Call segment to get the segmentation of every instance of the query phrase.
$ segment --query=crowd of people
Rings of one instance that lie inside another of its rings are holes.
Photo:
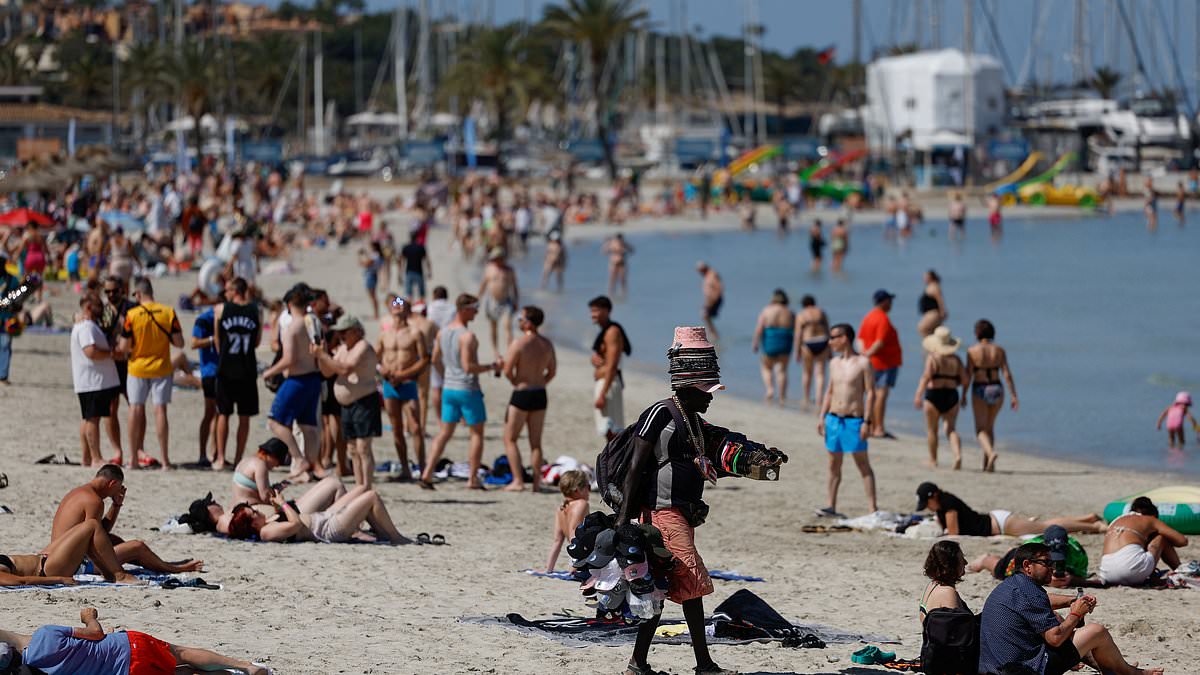
[[[668,187],[652,202],[640,202],[635,179],[619,181],[605,205],[595,195],[542,193],[494,178],[470,177],[450,187],[427,179],[409,205],[417,215],[398,247],[382,217],[386,206],[364,195],[308,193],[301,178],[270,171],[212,171],[203,180],[188,176],[155,180],[134,188],[86,186],[38,205],[64,225],[49,239],[33,227],[10,250],[27,274],[71,270],[72,247],[78,256],[79,309],[70,337],[72,379],[80,407],[81,463],[98,470],[94,479],[68,494],[57,509],[49,544],[40,554],[0,556],[0,585],[67,583],[86,557],[108,580],[133,581],[123,563],[171,574],[202,568],[200,560],[166,562],[141,541],[124,541],[110,533],[125,499],[124,470],[173,469],[169,430],[173,388],[193,385],[204,396],[195,466],[231,472],[230,509],[209,497],[194,502],[188,518],[194,531],[269,542],[413,541],[399,530],[376,487],[376,443],[388,421],[396,457],[389,478],[436,491],[443,458],[461,423],[467,427],[466,488],[483,490],[486,413],[479,377],[488,373],[512,383],[501,438],[512,476],[507,492],[547,492],[542,441],[558,359],[541,308],[524,302],[511,257],[525,253],[535,232],[546,237],[542,284],[564,283],[567,227],[602,220],[618,223],[639,212],[680,213],[685,199]],[[827,499],[816,515],[843,518],[837,506],[844,460],[849,454],[863,481],[867,512],[879,511],[868,443],[894,437],[886,424],[889,398],[904,361],[898,333],[891,317],[895,295],[879,288],[858,325],[832,319],[811,294],[793,311],[786,291],[777,288],[758,317],[753,337],[768,402],[786,403],[790,362],[801,363],[803,403],[815,411],[828,462]],[[632,426],[632,476],[655,472],[658,481],[629,480],[619,520],[642,517],[661,530],[666,548],[683,563],[671,576],[670,598],[681,603],[689,626],[703,620],[702,597],[714,590],[693,539],[708,510],[701,497],[705,480],[732,474],[697,441],[701,418],[721,386],[715,346],[726,285],[711,263],[698,262],[702,326],[677,328],[669,354],[672,396],[645,409]],[[970,403],[986,472],[996,470],[995,421],[1007,398],[1018,409],[1012,371],[990,320],[975,322],[976,343],[968,348],[945,325],[949,315],[937,271],[928,270],[917,306],[922,370],[912,403],[925,415],[930,467],[937,467],[940,437],[947,437],[958,470],[963,457],[956,417]],[[978,668],[990,674],[1018,662],[1040,673],[1061,672],[1084,659],[1117,673],[1134,673],[1102,626],[1078,624],[1097,604],[1090,595],[1064,605],[1043,593],[1055,552],[1027,543],[1008,560],[1017,571],[997,587],[982,614]],[[1145,503],[1109,527],[1095,514],[1032,521],[1000,508],[983,514],[931,483],[921,484],[917,511],[930,510],[948,535],[1030,535],[1056,527],[1069,532],[1107,532],[1099,577],[1107,583],[1142,583],[1160,560],[1174,567],[1186,539],[1166,526]],[[614,313],[613,298],[627,299],[631,244],[619,233],[601,246],[608,261],[607,292],[587,302],[596,333],[590,356],[595,433],[611,445],[626,431],[623,366],[634,348]],[[361,244],[357,257],[378,337],[325,290],[300,281],[275,301],[265,296],[259,279],[275,262],[287,266],[292,249],[327,244]],[[941,609],[967,609],[953,588],[971,566],[1000,568],[1000,561],[969,565],[954,542],[939,542],[925,564],[932,583],[920,602],[922,619]],[[452,297],[446,285],[434,285],[427,233],[440,222],[449,225],[452,249],[479,271],[479,287]],[[556,480],[565,502],[556,513],[549,571],[588,511],[589,475],[568,471]],[[180,311],[197,311],[187,343],[178,311],[155,298],[155,276],[190,271],[199,275],[195,291],[179,301]],[[808,232],[815,266],[828,246],[838,272],[848,251],[853,208],[845,210],[826,240],[819,220]],[[223,665],[259,672],[254,665],[163,642],[154,648],[180,664]],[[922,211],[905,195],[883,198],[892,233],[907,237]],[[628,673],[644,673],[658,617],[641,625]],[[259,380],[274,394],[266,416],[271,435],[246,452],[260,407]],[[26,651],[26,663],[36,666],[38,638],[0,632],[0,641]],[[698,672],[724,674],[701,640],[693,640]],[[60,643],[69,652],[97,625],[94,611]],[[1163,412],[1173,435],[1188,415],[1189,397]],[[950,212],[951,236],[960,236],[967,209],[958,195]],[[758,464],[776,468],[787,459],[772,448]],[[149,423],[154,423],[157,457],[144,446]],[[154,640],[131,632],[119,649]],[[262,368],[255,353],[265,344],[274,359]],[[299,483],[311,483],[295,501],[284,495]],[[787,203],[775,207],[785,223],[795,211]],[[120,400],[127,401],[125,437],[121,433]],[[286,467],[287,479],[276,482],[270,474]],[[528,463],[519,446],[522,434],[529,444]],[[0,352],[0,376],[7,373],[7,356]],[[1070,608],[1062,621],[1050,609]]]

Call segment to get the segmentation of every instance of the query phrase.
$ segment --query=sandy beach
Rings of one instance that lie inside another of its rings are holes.
[[[618,673],[629,656],[627,648],[574,647],[503,629],[458,623],[459,616],[520,614],[529,619],[587,610],[572,583],[526,576],[517,570],[544,565],[558,496],[468,491],[454,481],[428,493],[411,484],[378,485],[402,533],[443,533],[450,545],[401,547],[312,544],[256,544],[152,531],[208,491],[225,503],[231,494],[229,473],[140,471],[127,478],[129,496],[114,533],[144,540],[166,559],[203,558],[205,580],[223,585],[222,591],[125,587],[3,593],[3,628],[27,633],[40,624],[75,624],[82,605],[95,604],[105,625],[141,630],[167,640],[262,660],[279,673]],[[814,415],[718,394],[706,419],[785,450],[791,456],[778,483],[727,479],[705,492],[712,514],[696,536],[708,567],[762,576],[766,583],[716,582],[716,593],[705,600],[708,610],[739,588],[748,587],[789,618],[894,637],[900,657],[916,658],[921,643],[916,604],[925,583],[920,567],[931,542],[870,533],[802,534],[825,499],[826,458]],[[70,382],[68,336],[27,334],[14,341],[12,385],[0,390],[7,431],[0,439],[0,468],[12,481],[0,498],[15,513],[0,516],[0,554],[32,553],[48,542],[51,517],[61,496],[93,474],[79,467],[35,465],[34,460],[53,452],[79,459],[78,406]],[[916,484],[931,479],[980,510],[1004,508],[1032,517],[1098,512],[1113,498],[1180,480],[1168,474],[1121,472],[1004,452],[996,474],[981,474],[979,449],[971,442],[965,450],[964,471],[926,470],[924,438],[905,437],[871,444],[881,510],[911,512]],[[1176,673],[1197,672],[1187,646],[1200,629],[1194,590],[1105,589],[1090,620],[1107,625],[1128,658]],[[549,388],[550,410],[544,446],[548,460],[565,454],[591,464],[602,445],[591,427],[592,380],[586,354],[559,349],[559,375]],[[303,251],[294,258],[298,274],[262,277],[268,296],[276,297],[298,279],[327,288],[335,301],[365,319],[369,313],[353,247]],[[806,651],[758,644],[713,647],[715,661],[745,673],[883,673],[850,663],[851,646]],[[194,461],[202,406],[200,391],[176,391],[171,410],[172,461]],[[435,283],[474,293],[476,271],[447,250],[448,227],[430,233]],[[489,464],[503,452],[500,426],[510,390],[504,380],[482,377],[488,411],[484,459]],[[664,356],[662,377],[626,372],[626,420],[667,395]],[[657,646],[650,653],[655,668],[690,673],[694,663],[688,646]],[[867,510],[856,470],[846,466],[839,509],[855,517]],[[996,582],[988,575],[970,575],[959,588],[970,607],[978,611]],[[195,274],[155,280],[158,300],[168,304],[195,285]],[[961,540],[968,559],[985,552],[1004,553],[1017,539],[966,539]],[[59,324],[72,314],[77,296],[61,286],[53,304]],[[455,461],[466,460],[466,435],[461,430],[446,452]],[[1097,569],[1102,537],[1079,535]],[[734,213],[712,216],[704,227],[736,228]],[[634,229],[677,227],[675,221],[645,220],[629,224]],[[264,415],[254,419],[252,445],[268,437]],[[642,355],[666,352],[669,334],[657,344],[635,345]],[[404,232],[412,216],[389,216],[394,236]],[[390,441],[375,445],[376,460],[394,459]],[[608,229],[575,227],[570,236],[600,236]],[[691,296],[679,323],[694,322]],[[195,314],[183,313],[180,319],[188,336]],[[680,617],[678,606],[668,605],[666,617]],[[907,396],[896,395],[891,405],[907,405]],[[272,396],[261,390],[264,412]],[[158,452],[151,433],[146,451]],[[367,321],[372,339],[379,326]],[[1185,548],[1184,560],[1199,556]]]

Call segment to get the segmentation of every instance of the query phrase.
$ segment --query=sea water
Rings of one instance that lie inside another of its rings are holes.
[[[952,332],[970,345],[976,319],[987,318],[996,325],[996,342],[1007,350],[1019,395],[1020,410],[1010,410],[1007,397],[995,429],[1002,449],[1114,466],[1200,474],[1200,446],[1189,427],[1185,452],[1168,451],[1166,432],[1155,431],[1155,420],[1179,390],[1189,390],[1200,400],[1200,219],[1181,227],[1166,211],[1157,232],[1148,232],[1142,214],[1006,220],[1003,238],[993,242],[986,221],[969,219],[964,242],[950,242],[944,222],[923,223],[907,241],[885,240],[880,227],[854,227],[843,275],[830,273],[828,253],[821,273],[811,274],[807,227],[783,237],[773,231],[628,235],[636,253],[629,260],[629,297],[615,299],[614,319],[624,325],[635,350],[628,366],[664,376],[673,326],[700,324],[701,293],[696,261],[708,261],[725,282],[725,301],[718,320],[722,377],[732,394],[753,399],[763,396],[758,357],[750,350],[756,318],[776,287],[786,290],[796,311],[802,294],[813,294],[832,322],[859,325],[879,287],[896,294],[891,318],[901,338],[905,361],[887,407],[889,428],[924,434],[924,419],[911,403],[924,363],[916,326],[924,271],[933,268],[940,274]],[[523,303],[535,302],[547,310],[547,332],[563,345],[589,350],[597,329],[590,325],[587,300],[607,290],[607,261],[597,241],[573,241],[568,233],[569,259],[564,292],[534,291],[541,274],[542,248],[537,244],[515,264],[525,291]],[[958,416],[969,468],[980,463],[969,407]],[[800,396],[800,367],[793,363],[788,394],[794,405]],[[944,464],[951,454],[943,437],[939,454]],[[627,401],[630,415],[645,402]],[[816,433],[808,424],[796,433]]]

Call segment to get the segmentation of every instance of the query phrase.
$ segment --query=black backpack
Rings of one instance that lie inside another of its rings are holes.
[[[923,639],[921,651],[921,669],[928,675],[974,675],[978,672],[979,650],[979,618],[967,609],[935,608],[927,613],[923,626]]]
[[[625,480],[633,460],[634,454],[635,428],[641,425],[637,423],[626,427],[610,440],[598,456],[596,462],[596,479],[601,498],[615,512],[619,513],[624,499]],[[670,398],[658,403],[664,403],[675,419],[677,427],[682,428],[683,418]],[[652,476],[652,470],[647,467],[642,478],[643,482]]]

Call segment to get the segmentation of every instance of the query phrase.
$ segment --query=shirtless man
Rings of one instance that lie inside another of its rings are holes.
[[[87,261],[88,267],[88,279],[101,278],[107,270],[106,247],[109,234],[108,223],[100,218],[97,223],[88,233],[85,245],[85,251],[88,257]]]
[[[544,312],[535,306],[525,306],[519,319],[519,326],[523,334],[511,345],[505,358],[505,375],[514,386],[507,413],[504,434],[505,449],[514,480],[504,490],[515,492],[524,490],[525,485],[520,455],[517,442],[522,429],[527,428],[531,452],[531,465],[533,480],[533,494],[541,491],[542,447],[541,443],[547,405],[546,386],[556,374],[556,357],[552,343],[538,332],[544,320]]]
[[[429,369],[431,351],[426,340],[432,340],[437,331],[436,324],[421,318],[433,328],[432,334],[422,333],[411,320],[409,303],[403,298],[396,298],[390,304],[391,326],[381,332],[376,349],[380,357],[384,404],[392,427],[394,443],[401,469],[398,478],[402,480],[412,480],[405,436],[405,429],[410,434],[418,466],[423,470],[425,463],[424,428],[419,409],[420,394],[418,378],[426,374]]]
[[[633,247],[626,241],[621,233],[617,233],[614,237],[606,241],[601,252],[609,256],[609,275],[608,292],[610,296],[616,295],[617,287],[620,286],[622,296],[628,296],[627,269],[627,257],[635,252]]]
[[[713,343],[720,341],[718,333],[713,322],[718,315],[723,302],[723,283],[718,273],[705,262],[698,262],[696,269],[702,277],[702,284],[701,288],[703,299],[702,317]]]
[[[875,395],[874,375],[868,358],[857,353],[854,348],[854,329],[848,324],[838,324],[829,329],[829,347],[839,355],[831,360],[829,383],[820,412],[817,433],[824,436],[826,448],[829,453],[828,506],[817,511],[817,515],[825,517],[844,517],[836,511],[837,496],[841,481],[843,455],[850,452],[862,476],[870,513],[877,511],[874,473],[869,462],[867,442],[871,420],[863,418],[871,411]]]
[[[1143,496],[1135,499],[1130,506],[1130,512],[1120,516],[1110,523],[1104,540],[1103,551],[1099,569],[1099,577],[1105,584],[1137,586],[1142,585],[1153,574],[1160,559],[1172,569],[1178,568],[1181,561],[1176,549],[1188,545],[1186,537],[1160,520],[1158,509],[1149,498]]]
[[[785,401],[788,379],[788,364],[793,346],[795,317],[788,305],[788,297],[782,289],[775,289],[771,302],[760,312],[752,342],[752,351],[757,354],[762,349],[761,364],[761,372],[765,390],[765,401],[770,402],[777,397],[778,405],[783,406]]]
[[[624,427],[623,400],[623,380],[620,369],[621,356],[631,354],[631,347],[622,326],[610,319],[612,304],[607,296],[599,296],[588,302],[592,321],[601,329],[594,342],[591,363],[594,369],[595,420],[597,433],[610,441]]]
[[[817,406],[822,407],[828,364],[833,352],[829,351],[829,326],[827,314],[817,305],[814,296],[806,295],[801,300],[802,310],[796,315],[795,332],[795,352],[797,361],[802,363],[802,387],[804,391],[804,405],[811,405],[813,391],[815,391]]]
[[[330,329],[340,337],[340,344],[331,356],[321,344],[310,344],[309,349],[324,377],[336,376],[333,388],[335,397],[341,406],[341,425],[349,447],[356,486],[372,487],[375,464],[372,449],[372,439],[382,435],[381,408],[376,385],[376,374],[379,362],[375,350],[365,338],[363,327],[358,319],[350,315],[343,315]]]
[[[318,461],[319,450],[317,418],[322,386],[322,379],[317,367],[316,358],[308,348],[311,343],[306,308],[311,299],[310,292],[302,288],[293,288],[283,297],[291,318],[279,334],[281,358],[261,374],[264,381],[281,372],[286,377],[278,389],[270,411],[268,425],[273,434],[287,444],[293,459],[293,471],[288,477],[301,483],[310,471],[318,477],[324,477],[325,471]],[[303,454],[292,431],[293,422],[298,424],[303,440]],[[320,326],[314,326],[314,332],[319,335]]]
[[[427,354],[432,354],[433,347],[439,329],[438,325],[426,316],[427,306],[423,303],[418,303],[409,317],[409,325],[420,334]],[[420,421],[422,444],[426,425],[428,410],[430,403],[432,368],[426,367],[421,372],[417,379],[418,391],[418,416]]]
[[[519,305],[519,295],[515,270],[506,263],[504,249],[494,246],[489,255],[489,260],[483,272],[483,276],[477,296],[481,301],[483,311],[489,323],[493,354],[499,357],[501,353],[498,341],[498,324],[503,320],[505,348],[513,341],[513,318]]]
[[[547,236],[541,288],[545,289],[552,275],[556,276],[558,289],[561,293],[563,287],[563,280],[567,259],[567,254],[560,230],[552,230]]]
[[[51,537],[51,543],[75,526],[88,520],[98,521],[108,535],[115,558],[108,558],[101,546],[100,560],[92,559],[106,578],[125,583],[141,583],[137,578],[125,573],[120,566],[125,563],[134,563],[150,571],[167,574],[202,570],[203,561],[190,559],[176,563],[167,563],[158,556],[141,540],[126,541],[110,534],[120,512],[126,495],[123,471],[119,465],[107,464],[99,469],[94,478],[87,483],[68,492],[59,505],[53,519]],[[112,503],[106,514],[104,508],[104,499],[110,499]]]

